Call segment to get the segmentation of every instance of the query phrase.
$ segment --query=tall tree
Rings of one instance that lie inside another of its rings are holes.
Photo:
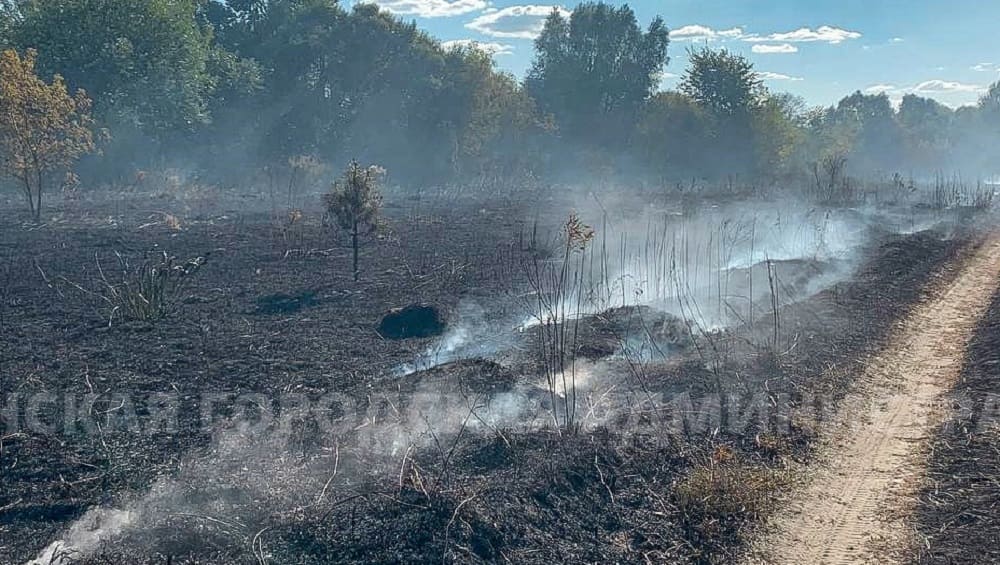
[[[668,31],[662,19],[658,17],[651,22],[646,32],[640,30],[635,14],[627,5],[616,7],[603,3],[582,3],[574,9],[567,20],[557,9],[547,18],[542,32],[535,42],[536,58],[526,78],[526,86],[543,112],[553,115],[558,125],[568,136],[583,140],[590,139],[600,145],[615,145],[627,140],[643,104],[654,92],[663,69],[667,63]]]
[[[635,147],[637,151],[652,172],[663,182],[684,180],[701,175],[702,171],[710,165],[710,146],[708,117],[705,111],[695,100],[680,92],[664,92],[656,95],[647,103],[639,122]]]
[[[890,100],[885,93],[875,94],[866,94],[856,92],[840,101],[832,114],[834,125],[839,126],[851,133],[851,147],[848,155],[849,167],[853,172],[861,174],[895,172],[902,164],[902,154],[903,136]]]
[[[63,75],[69,87],[85,89],[95,99],[94,116],[99,125],[113,132],[112,142],[103,148],[104,159],[86,159],[79,170],[92,181],[131,177],[137,169],[168,166],[178,159],[188,166],[202,162],[222,163],[218,158],[210,162],[209,152],[196,146],[202,142],[211,149],[231,146],[210,129],[213,109],[236,107],[236,94],[255,91],[260,81],[255,63],[237,58],[213,43],[212,29],[204,19],[206,0],[12,0],[18,8],[9,33],[12,44],[20,49],[35,48],[39,51],[38,70],[42,76]]]
[[[990,86],[987,91],[980,100],[979,106],[982,110],[991,114],[995,118],[1000,118],[1000,81],[997,81]]]
[[[13,41],[11,35],[15,25],[20,20],[19,0],[0,0],[0,49],[5,49],[13,46]]]
[[[680,84],[680,90],[698,102],[713,120],[712,133],[717,152],[716,173],[728,174],[752,172],[755,164],[755,155],[753,139],[753,115],[765,99],[766,91],[759,76],[747,58],[724,49],[716,50],[705,48],[689,50],[690,65],[684,74]]]
[[[946,167],[950,161],[951,153],[951,132],[954,113],[951,109],[931,99],[910,94],[903,97],[897,116],[897,120],[902,131],[906,165],[908,170],[926,173],[940,170]]]
[[[696,100],[707,110],[717,117],[737,117],[748,116],[764,97],[763,83],[748,59],[725,49],[715,50],[705,47],[700,49],[688,49],[690,65],[684,74],[680,84],[681,91]]]
[[[804,173],[802,148],[806,130],[805,102],[800,98],[786,93],[768,93],[752,112],[752,137],[754,161],[753,173],[758,179],[775,180]]]
[[[195,15],[199,0],[27,0],[21,8],[21,19],[11,36],[18,47],[38,49],[39,53],[38,68],[44,74],[61,73],[70,85],[84,89],[96,98],[95,112],[108,123],[129,123],[146,132],[191,128],[208,120],[207,99],[212,87],[212,79],[207,70],[211,38],[197,24]]]
[[[1000,163],[1000,80],[990,86],[978,104],[975,114],[977,123],[968,127],[972,131],[970,137],[977,140],[976,144],[968,148],[970,155],[978,156],[977,172],[993,175],[997,175],[998,163]]]

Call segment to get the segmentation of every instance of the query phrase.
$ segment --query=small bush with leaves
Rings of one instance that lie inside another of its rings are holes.
[[[133,263],[124,255],[116,253],[119,275],[112,280],[99,259],[97,265],[102,287],[100,295],[110,308],[109,326],[116,318],[141,321],[151,321],[161,319],[171,312],[193,277],[205,263],[205,258],[199,257],[183,262],[165,252],[146,254],[141,263]]]
[[[356,161],[352,161],[342,176],[333,185],[332,189],[323,199],[328,218],[335,221],[340,228],[350,234],[353,252],[353,272],[355,281],[359,280],[359,238],[363,235],[369,235],[377,230],[382,200],[379,184],[385,173],[384,169],[376,165],[363,167]]]

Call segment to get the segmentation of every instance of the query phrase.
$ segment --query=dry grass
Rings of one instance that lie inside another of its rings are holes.
[[[701,462],[692,467],[687,474],[677,481],[673,493],[674,502],[683,517],[684,524],[690,531],[693,539],[701,539],[705,552],[711,552],[713,545],[723,544],[727,540],[743,536],[744,530],[768,515],[774,509],[777,495],[791,484],[791,474],[787,469],[770,467],[746,459],[728,446],[718,446]]]
[[[172,311],[193,276],[197,274],[205,263],[205,258],[199,257],[183,262],[165,252],[147,254],[138,263],[119,253],[115,254],[118,269],[112,277],[97,258],[97,269],[100,280],[97,291],[89,291],[78,285],[73,286],[92,295],[98,296],[109,308],[108,317],[110,326],[116,319],[139,321],[153,321],[163,318]]]

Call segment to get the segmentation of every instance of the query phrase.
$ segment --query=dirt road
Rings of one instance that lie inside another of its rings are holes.
[[[885,350],[867,364],[862,388],[845,401],[841,423],[827,436],[823,461],[808,485],[774,521],[772,533],[761,541],[750,559],[750,563],[805,564],[891,563],[898,560],[898,551],[911,541],[908,521],[914,494],[925,469],[926,442],[947,413],[942,403],[962,367],[964,351],[1000,280],[1000,237],[990,238],[966,260],[954,281],[920,305],[904,320]]]

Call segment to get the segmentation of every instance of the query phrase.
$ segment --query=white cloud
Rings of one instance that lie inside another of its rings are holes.
[[[903,38],[899,37],[894,37],[889,41],[892,43],[901,43],[905,41]]]
[[[455,16],[479,11],[487,8],[488,4],[485,0],[378,0],[377,4],[386,10],[399,15],[412,15],[427,18]]]
[[[983,93],[986,91],[986,87],[982,86],[957,82],[935,79],[922,82],[914,87],[913,91],[917,93],[941,93],[952,92]]]
[[[509,55],[513,53],[513,46],[508,44],[493,42],[482,42],[470,39],[459,39],[442,42],[442,47],[447,50],[462,47],[469,48],[473,47],[481,50],[496,56]]]
[[[885,94],[889,99],[890,104],[896,111],[901,107],[903,94],[904,95],[908,93],[903,89],[890,84],[877,84],[866,88],[862,91],[866,94],[871,95],[876,95]]]
[[[781,44],[754,44],[752,47],[752,52],[760,54],[789,54],[798,52],[798,48],[792,44],[786,43]]]
[[[996,72],[1000,71],[1000,65],[993,63],[978,63],[980,64],[973,65],[970,69],[977,72]]]
[[[742,28],[736,27],[728,29],[718,30],[708,26],[696,24],[682,26],[670,32],[671,39],[678,41],[701,41],[710,42],[714,41],[737,40],[760,44],[771,44],[752,48],[755,53],[793,53],[798,51],[791,43],[806,42],[823,42],[831,44],[839,44],[848,40],[862,38],[862,33],[831,26],[821,26],[815,29],[805,27],[793,31],[766,35],[752,34],[746,34]],[[902,42],[902,38],[893,38],[892,42]]]
[[[871,94],[885,93],[890,94],[930,94],[953,93],[982,93],[986,91],[985,86],[936,79],[921,82],[913,86],[899,86],[888,84],[878,84],[870,86],[864,89],[864,92]]]
[[[857,39],[862,37],[861,33],[830,26],[822,26],[814,30],[810,28],[801,28],[797,30],[783,33],[774,33],[767,36],[759,36],[755,35],[744,38],[746,41],[755,42],[824,42],[832,44],[838,44],[846,40]]]
[[[507,38],[534,39],[541,33],[545,20],[554,9],[559,11],[563,16],[568,17],[570,12],[564,8],[558,6],[544,5],[519,5],[506,7],[502,9],[480,15],[464,26],[467,28],[492,37]]]
[[[878,84],[870,86],[864,89],[865,94],[886,94],[897,108],[904,95],[913,94],[925,97],[931,97],[944,104],[951,107],[957,107],[968,104],[974,104],[987,89],[985,86],[938,79],[932,79],[910,86],[902,86],[887,84]]]
[[[737,27],[726,30],[716,30],[706,26],[694,24],[681,27],[670,32],[670,38],[677,41],[711,41],[729,39],[740,39],[743,35],[743,30]]]
[[[893,85],[885,84],[876,84],[878,85],[873,85],[864,89],[865,94],[871,94],[892,93],[897,91],[897,87]]]
[[[764,71],[760,71],[756,73],[761,79],[771,81],[792,81],[794,82],[803,81],[804,79],[800,77],[796,77],[784,74],[772,72]]]

